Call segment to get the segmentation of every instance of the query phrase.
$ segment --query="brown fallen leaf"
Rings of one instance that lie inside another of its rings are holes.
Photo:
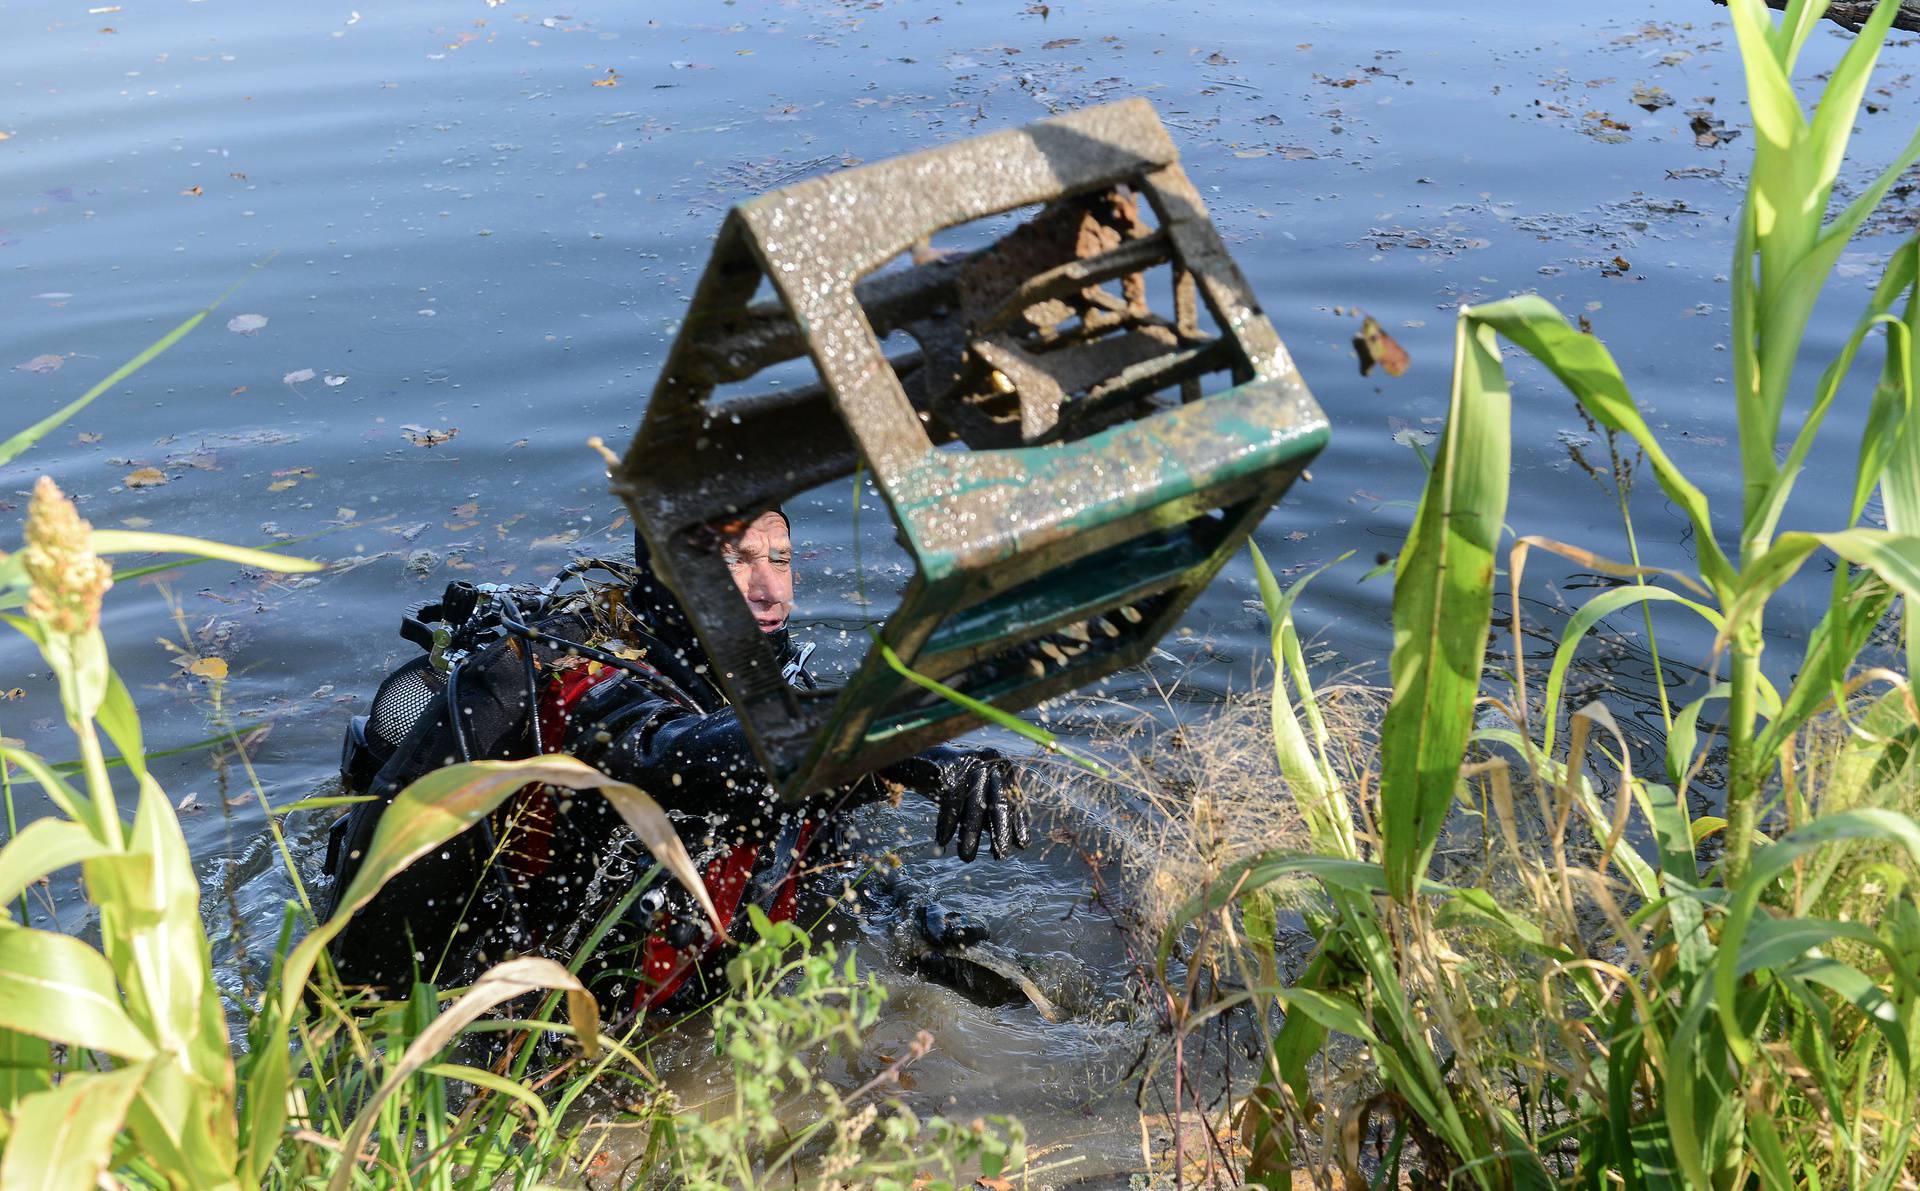
[[[1367,376],[1376,365],[1392,377],[1399,377],[1407,371],[1410,365],[1410,357],[1403,347],[1388,334],[1372,316],[1365,316],[1359,333],[1353,339],[1354,348],[1359,359],[1361,375]]]
[[[1664,107],[1673,105],[1676,100],[1660,86],[1641,83],[1635,85],[1630,96],[1630,102],[1649,112],[1654,112]]]
[[[49,374],[60,369],[65,364],[65,357],[57,354],[42,354],[16,366],[16,370],[21,370],[43,375]]]
[[[456,426],[443,429],[434,429],[413,425],[407,425],[402,427],[404,437],[414,445],[429,448],[448,442],[460,432]]]
[[[126,487],[135,488],[157,487],[168,483],[170,478],[160,469],[150,466],[137,469],[127,474],[122,481]]]
[[[217,682],[225,680],[229,673],[228,663],[222,658],[215,656],[197,658],[186,668],[189,673]]]
[[[182,196],[190,196],[197,197],[203,195],[203,188],[197,184],[192,187],[185,189],[180,192]]]

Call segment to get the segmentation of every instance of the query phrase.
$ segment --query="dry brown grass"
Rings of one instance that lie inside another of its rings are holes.
[[[1235,693],[1200,709],[1163,689],[1157,709],[1101,707],[1109,713],[1091,739],[1091,750],[1110,768],[1104,777],[1061,763],[1049,795],[1084,824],[1081,844],[1120,869],[1132,928],[1157,939],[1179,909],[1234,863],[1268,851],[1309,849],[1307,830],[1278,766],[1273,743],[1270,694],[1266,689]],[[1336,749],[1335,769],[1357,777],[1369,769],[1383,693],[1364,686],[1333,686],[1319,693]]]

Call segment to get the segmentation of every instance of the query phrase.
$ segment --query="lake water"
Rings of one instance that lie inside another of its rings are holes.
[[[1355,551],[1303,604],[1319,663],[1384,674],[1390,586],[1358,577],[1403,539],[1423,473],[1410,445],[1439,429],[1458,305],[1535,289],[1605,337],[1671,453],[1727,518],[1738,506],[1725,282],[1739,189],[1752,147],[1731,30],[1708,0],[1587,4],[1493,0],[1449,9],[1397,3],[762,2],[550,5],[451,0],[384,5],[4,0],[0,19],[0,435],[39,419],[236,281],[244,283],[195,334],[0,474],[0,515],[18,518],[35,474],[55,475],[98,527],[150,526],[245,544],[318,534],[298,550],[340,565],[312,580],[267,579],[207,565],[120,587],[110,596],[106,633],[159,749],[211,735],[204,681],[182,673],[166,637],[229,663],[225,715],[271,728],[251,752],[269,801],[284,805],[320,787],[335,766],[341,729],[384,672],[413,651],[394,632],[402,604],[431,597],[451,577],[543,576],[574,551],[620,547],[629,534],[585,439],[629,437],[727,204],[804,177],[1111,99],[1142,94],[1160,110],[1225,237],[1334,424],[1333,444],[1257,536],[1274,564],[1296,571]],[[924,1026],[938,1038],[908,1097],[925,1110],[1018,1112],[1036,1142],[1085,1159],[1058,1175],[1100,1181],[1139,1162],[1140,1129],[1125,1074],[1144,1035],[1106,1020],[1048,1025],[1024,1007],[986,1008],[897,970],[877,934],[860,944],[896,993],[862,1071]],[[930,849],[931,813],[890,811],[916,880],[995,915],[1006,943],[1089,968],[1117,995],[1130,960],[1067,848],[968,869]],[[1514,529],[1625,554],[1612,500],[1570,459],[1569,442],[1606,457],[1564,393],[1527,364],[1516,367]],[[226,936],[227,891],[254,962],[270,942],[289,888],[253,802],[221,812],[221,777],[198,748],[161,765],[204,873],[215,936]],[[1182,673],[1191,706],[1252,682],[1266,635],[1243,560],[1198,604],[1154,674]],[[800,615],[841,659],[840,630],[862,621],[844,509],[801,506]],[[1836,350],[1910,214],[1897,209],[1848,251],[1809,337],[1809,380]],[[1911,39],[1886,51],[1844,184],[1857,188],[1915,126]],[[64,759],[57,694],[30,647],[0,645],[0,731]],[[1857,382],[1834,413],[1789,527],[1835,527],[1849,485],[1866,392]],[[1653,720],[1638,617],[1624,617],[1577,683]],[[1687,523],[1643,476],[1633,508],[1647,563],[1689,566]],[[1811,572],[1777,601],[1769,667],[1786,679],[1826,588]],[[1358,307],[1375,316],[1412,354],[1407,376],[1361,378],[1351,347]],[[1529,570],[1532,628],[1549,634],[1591,581],[1538,558]],[[1661,635],[1668,659],[1704,660],[1708,638],[1676,619]],[[1837,59],[1848,38],[1826,25],[1807,51],[1814,66]],[[292,842],[310,871],[321,824],[295,816]],[[1733,139],[1701,145],[1690,112]],[[150,467],[164,484],[127,484]]]

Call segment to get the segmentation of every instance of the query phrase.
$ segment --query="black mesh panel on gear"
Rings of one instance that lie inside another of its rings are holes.
[[[404,665],[393,672],[382,682],[376,693],[369,722],[369,732],[389,752],[407,738],[424,713],[445,695],[445,678],[433,669],[428,658],[423,656]]]

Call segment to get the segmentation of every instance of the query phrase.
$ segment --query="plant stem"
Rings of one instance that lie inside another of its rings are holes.
[[[1665,730],[1670,736],[1673,729],[1673,719],[1656,634],[1652,620],[1650,602],[1642,601],[1641,608]],[[1628,543],[1630,562],[1637,568],[1643,566],[1626,494],[1616,479],[1615,490]],[[1636,582],[1641,586],[1648,586],[1645,575],[1636,575]],[[1612,441],[1610,436],[1609,445],[1612,452]]]
[[[1760,625],[1756,622],[1737,629],[1734,641],[1728,731],[1727,821],[1722,886],[1731,888],[1742,877],[1747,866],[1756,821],[1763,768],[1754,756],[1757,685],[1758,687]]]
[[[4,790],[4,796],[8,841],[11,842],[18,834],[15,806],[11,781],[11,763],[0,759],[0,790]],[[24,926],[30,925],[29,904],[24,890],[20,896],[19,905],[20,924]]]
[[[107,843],[116,848],[124,847],[121,821],[104,758],[94,725],[90,719],[84,720],[74,719],[69,722],[79,744],[81,760],[100,826]]]

